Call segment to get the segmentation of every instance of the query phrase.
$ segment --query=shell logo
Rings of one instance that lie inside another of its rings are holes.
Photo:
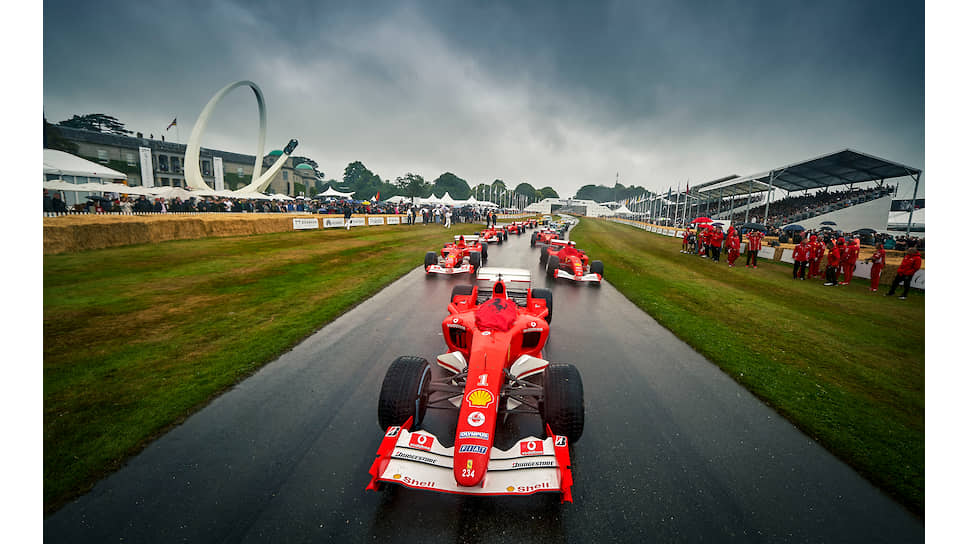
[[[399,474],[394,474],[393,477],[393,479],[400,479],[402,476]]]
[[[509,486],[505,489],[509,492],[512,492],[516,489],[512,486]]]
[[[469,406],[485,408],[489,406],[494,401],[493,395],[487,389],[476,389],[469,393],[466,398]]]

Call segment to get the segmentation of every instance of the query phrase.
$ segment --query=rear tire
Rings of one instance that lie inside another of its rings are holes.
[[[531,243],[530,244],[533,249],[536,246],[537,234],[538,233],[532,233],[531,239]]]
[[[507,230],[504,230],[503,233],[503,239],[506,241],[508,238],[508,234]]]
[[[485,263],[486,262],[488,258],[488,246],[487,242],[481,242],[482,250],[482,259]]]
[[[425,254],[425,259],[424,264],[425,272],[431,265],[437,265],[438,261],[436,252],[430,251]]]
[[[557,255],[549,256],[547,265],[546,272],[549,278],[554,279],[555,277],[554,271],[558,269],[560,264],[560,259]]]
[[[552,363],[545,369],[543,379],[544,397],[541,406],[541,414],[543,422],[549,426],[555,435],[565,435],[571,443],[577,442],[583,434],[584,420],[583,386],[580,374],[574,365],[562,363]]]
[[[540,251],[539,262],[539,264],[544,265],[547,263],[548,257],[548,248],[547,246],[543,246]]]
[[[545,300],[548,311],[548,314],[544,320],[550,325],[553,313],[553,294],[549,289],[539,288],[534,288],[530,290],[532,298],[537,298]]]
[[[378,407],[378,422],[383,430],[396,425],[402,425],[409,418],[413,418],[413,428],[419,426],[426,412],[431,378],[430,366],[427,360],[419,357],[401,356],[393,361],[387,371],[381,389]]]
[[[469,262],[473,266],[475,274],[480,267],[481,263],[481,252],[470,252]]]

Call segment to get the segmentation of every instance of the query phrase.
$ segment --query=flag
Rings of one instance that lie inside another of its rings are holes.
[[[380,191],[378,191],[374,197],[373,200],[375,201],[379,201],[380,197]]]
[[[670,187],[667,194],[667,200],[671,200],[671,185]]]
[[[689,194],[689,183],[687,180],[687,187],[685,193],[688,194]]]
[[[173,119],[171,123],[167,126],[166,131],[170,129],[172,126],[176,126],[177,124],[177,117]]]

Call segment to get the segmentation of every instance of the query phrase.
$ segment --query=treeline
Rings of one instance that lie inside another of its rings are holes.
[[[429,182],[420,174],[409,173],[392,180],[385,180],[365,167],[361,161],[355,161],[346,166],[341,182],[333,179],[318,182],[313,194],[326,191],[330,187],[340,192],[352,192],[354,199],[362,200],[372,198],[379,193],[381,201],[394,196],[416,197],[427,198],[431,196],[441,197],[448,194],[456,200],[466,200],[473,195],[476,199],[503,203],[518,207],[547,198],[558,198],[558,194],[552,187],[535,188],[525,181],[513,187],[498,178],[489,184],[483,183],[472,186],[465,180],[450,172],[446,172]]]
[[[614,186],[610,187],[599,185],[586,185],[581,187],[577,192],[575,198],[583,200],[592,200],[600,203],[613,201],[620,202],[626,199],[638,197],[644,195],[649,196],[652,192],[642,187],[632,185],[627,187],[617,182]]]

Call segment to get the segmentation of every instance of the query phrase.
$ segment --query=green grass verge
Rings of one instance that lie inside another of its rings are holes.
[[[823,287],[819,281],[793,281],[791,264],[761,260],[758,269],[745,269],[745,255],[736,267],[680,253],[681,241],[621,224],[585,219],[570,234],[591,257],[606,262],[606,279],[647,313],[820,443],[915,512],[924,515],[924,417],[925,317],[923,293],[912,294],[906,301],[869,294],[867,280],[859,279],[847,287]]]
[[[330,321],[423,262],[424,252],[437,248],[457,234],[473,232],[480,226],[459,224],[448,230],[436,225],[319,230],[240,237],[167,242],[44,257],[44,362],[44,501],[47,514],[86,489],[157,436]]]

